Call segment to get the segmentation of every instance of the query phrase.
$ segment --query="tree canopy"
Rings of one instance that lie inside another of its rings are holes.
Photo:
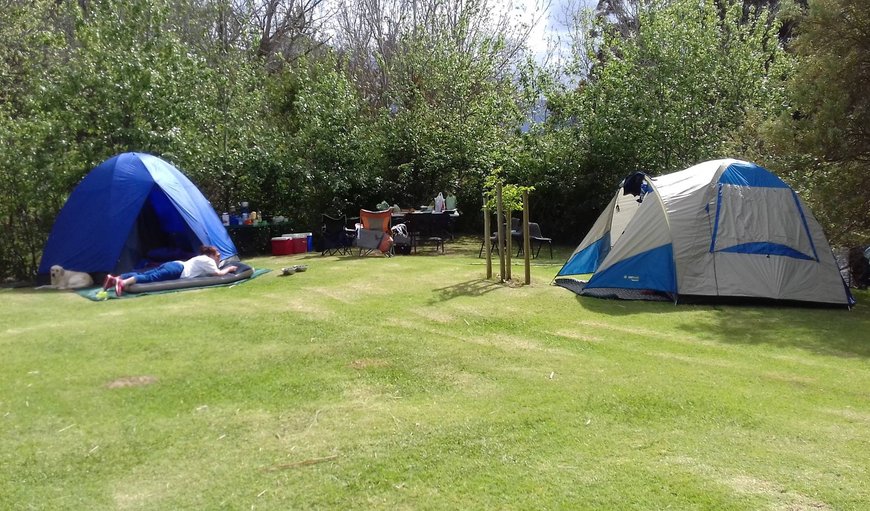
[[[279,0],[243,2],[228,0],[0,0],[0,218],[5,234],[0,250],[0,276],[32,278],[53,220],[71,190],[94,165],[124,150],[150,152],[173,162],[199,186],[218,210],[229,210],[244,200],[268,214],[287,216],[302,229],[313,230],[322,212],[352,212],[385,201],[408,207],[429,202],[439,191],[457,195],[467,228],[477,227],[482,196],[493,175],[522,187],[533,187],[532,215],[561,241],[574,244],[593,220],[620,178],[635,170],[666,173],[709,158],[727,156],[756,160],[788,179],[816,209],[834,243],[867,243],[869,234],[867,209],[868,105],[861,86],[868,82],[868,1],[820,0],[801,5],[783,1],[612,1],[589,10],[577,2],[570,13],[573,59],[563,67],[534,61],[527,41],[548,1],[520,16],[496,0]]]
[[[869,1],[819,0],[811,3],[805,15],[801,16],[792,46],[798,63],[786,97],[788,106],[774,122],[766,136],[772,157],[777,159],[781,169],[810,201],[833,239],[848,244],[867,244],[870,236],[870,171],[870,98],[865,90],[870,80],[870,5]]]

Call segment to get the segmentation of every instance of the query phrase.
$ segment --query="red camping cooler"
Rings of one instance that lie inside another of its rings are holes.
[[[282,236],[280,237],[275,237],[271,238],[272,256],[283,255],[293,254],[293,241],[290,237]]]
[[[295,233],[293,236],[293,251],[298,254],[307,252],[307,234],[303,233]]]
[[[282,235],[290,240],[291,249],[291,253],[295,254],[299,253],[303,253],[307,251],[307,241],[303,233],[287,233]]]
[[[289,240],[290,249],[289,247],[290,252],[289,253],[293,254],[298,253],[296,239],[296,234],[292,233],[286,233],[281,235]]]

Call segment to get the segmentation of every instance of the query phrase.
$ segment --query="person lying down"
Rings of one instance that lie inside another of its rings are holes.
[[[128,272],[118,276],[108,275],[103,284],[103,291],[114,287],[117,296],[122,296],[126,287],[136,283],[147,283],[206,276],[220,276],[237,271],[237,266],[229,266],[222,269],[218,268],[221,255],[215,246],[202,246],[200,250],[201,254],[185,261],[170,261],[153,268],[139,272]]]

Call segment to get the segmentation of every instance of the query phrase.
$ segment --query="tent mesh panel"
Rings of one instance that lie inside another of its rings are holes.
[[[622,288],[601,288],[585,289],[586,282],[581,281],[569,278],[559,278],[554,281],[555,284],[570,290],[582,296],[590,296],[600,298],[610,298],[628,300],[667,301],[673,301],[672,297],[665,293],[651,290],[642,290]]]
[[[575,279],[569,278],[557,278],[554,280],[554,284],[565,288],[577,294],[582,294],[583,289],[586,283],[586,282]]]

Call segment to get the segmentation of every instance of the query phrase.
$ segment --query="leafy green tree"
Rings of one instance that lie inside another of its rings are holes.
[[[485,206],[491,211],[497,211],[498,203],[498,184],[502,183],[502,190],[501,199],[503,210],[511,215],[514,212],[523,211],[523,198],[524,194],[533,192],[535,188],[532,186],[524,186],[506,182],[501,168],[495,168],[484,180],[484,192]]]
[[[403,40],[402,60],[396,62],[390,92],[392,102],[388,113],[381,117],[380,129],[384,134],[384,156],[388,163],[384,175],[384,198],[388,201],[410,206],[429,203],[438,192],[456,194],[460,205],[475,211],[479,209],[483,180],[495,167],[512,165],[513,141],[516,130],[524,120],[519,105],[520,99],[516,85],[509,77],[499,77],[498,71],[501,40],[497,38],[476,39],[474,51],[463,50],[449,33],[432,34],[416,33]]]
[[[394,102],[393,90],[397,76],[407,59],[406,51],[414,46],[409,41],[449,41],[456,52],[494,60],[490,70],[494,78],[502,78],[513,74],[513,67],[523,59],[525,46],[533,27],[532,23],[516,19],[513,14],[514,9],[505,9],[503,0],[387,0],[371,1],[337,0],[335,40],[336,49],[346,55],[348,71],[364,99],[375,108],[390,108]],[[548,0],[537,0],[527,14],[532,21],[539,21]],[[499,45],[481,44],[485,41],[499,39]]]
[[[548,234],[560,239],[575,241],[596,218],[602,205],[609,197],[599,196],[599,191],[605,191],[608,196],[612,190],[612,183],[607,183],[605,187],[589,169],[589,141],[583,125],[574,114],[579,97],[578,90],[570,87],[551,69],[530,62],[521,68],[520,87],[526,99],[523,103],[530,114],[529,120],[515,139],[512,150],[513,164],[505,168],[509,181],[535,187],[535,192],[529,196],[532,221],[539,223]]]
[[[741,127],[748,111],[759,109],[782,96],[777,92],[782,80],[781,62],[785,60],[777,38],[778,25],[765,10],[744,23],[742,3],[725,4],[724,16],[717,3],[680,0],[661,8],[645,10],[640,16],[637,35],[628,39],[606,32],[600,48],[604,60],[594,69],[589,84],[582,90],[576,116],[585,119],[592,155],[598,166],[612,168],[615,177],[639,168],[654,174],[677,169],[721,154],[730,134]]]
[[[192,178],[219,209],[245,198],[253,202],[268,196],[268,171],[281,166],[274,157],[279,148],[277,131],[266,126],[264,84],[265,69],[254,55],[255,44],[193,47],[183,43],[170,0],[104,0],[84,3],[64,2],[15,3],[1,14],[11,22],[0,24],[0,36],[11,43],[2,45],[4,69],[8,66],[10,79],[7,99],[0,104],[0,129],[8,149],[2,153],[5,188],[0,206],[10,231],[2,256],[5,274],[32,275],[38,263],[39,253],[55,216],[69,192],[94,165],[115,154],[126,151],[150,152],[174,162]]]
[[[870,238],[870,173],[867,169],[870,158],[870,102],[866,90],[870,77],[870,5],[869,1],[819,0],[810,2],[806,16],[799,19],[793,47],[798,59],[795,74],[789,85],[790,109],[782,115],[765,140],[778,159],[777,163],[790,173],[790,182],[811,202],[815,214],[825,226],[832,243],[866,244]]]
[[[380,177],[371,170],[377,166],[379,144],[375,141],[372,126],[373,121],[363,114],[363,103],[354,86],[340,68],[332,55],[317,60],[299,59],[295,65],[274,76],[270,93],[270,102],[276,115],[275,122],[281,127],[282,144],[288,163],[284,171],[275,178],[283,184],[278,188],[285,191],[284,202],[292,217],[309,226],[318,225],[320,213],[350,212],[364,205],[374,206],[374,198],[380,186]]]
[[[681,0],[672,2],[600,2],[596,12],[579,10],[570,16],[573,58],[564,69],[573,80],[540,80],[530,86],[546,96],[547,116],[524,136],[517,156],[527,177],[518,181],[535,184],[534,204],[539,220],[557,235],[575,239],[591,225],[623,176],[640,169],[654,175],[675,170],[713,157],[740,156],[753,152],[761,123],[777,114],[784,101],[784,80],[792,67],[777,38],[778,23],[769,11],[748,9],[740,2],[696,2]]]
[[[120,152],[131,150],[173,155],[183,143],[186,133],[196,128],[200,106],[197,101],[200,84],[207,81],[208,72],[203,60],[190,53],[180,42],[171,25],[171,12],[167,2],[139,0],[128,2],[106,0],[88,3],[85,11],[72,6],[65,11],[75,24],[69,39],[70,50],[63,71],[59,73],[43,100],[43,109],[59,114],[63,142],[81,154],[84,162],[95,163]],[[85,166],[78,177],[90,168]]]
[[[338,15],[337,47],[345,57],[345,68],[366,107],[366,115],[372,120],[373,140],[384,163],[377,178],[370,182],[377,193],[375,202],[385,201],[406,206],[428,205],[439,191],[456,194],[460,208],[479,210],[484,176],[497,167],[514,166],[515,131],[524,121],[513,67],[521,60],[530,25],[514,22],[508,12],[500,12],[498,3],[490,0],[388,0],[383,2],[348,2]],[[462,217],[463,222],[476,215]]]
[[[45,112],[41,105],[44,96],[62,65],[66,45],[62,34],[52,23],[58,17],[58,6],[52,1],[21,2],[9,0],[0,4],[0,183],[0,222],[3,240],[0,244],[0,278],[27,278],[35,273],[44,240],[55,213],[64,198],[63,185],[69,180],[65,178],[68,167],[55,159],[54,155],[67,149],[62,145],[44,142],[57,140],[53,137],[61,122],[55,112]]]

